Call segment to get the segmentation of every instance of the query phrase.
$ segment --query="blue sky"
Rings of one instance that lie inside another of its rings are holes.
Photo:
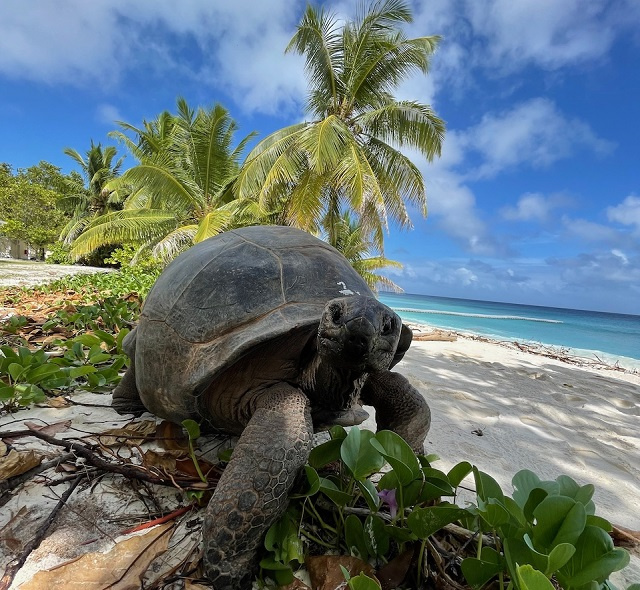
[[[635,0],[435,0],[413,3],[415,21],[406,28],[410,36],[443,35],[429,75],[412,77],[398,91],[398,96],[431,104],[448,125],[442,158],[431,164],[415,158],[426,179],[429,213],[425,220],[414,211],[412,232],[390,227],[385,255],[404,263],[404,269],[389,275],[408,292],[435,295],[640,314],[640,46],[640,3]],[[180,94],[192,105],[222,103],[240,124],[239,139],[255,129],[261,136],[304,118],[305,82],[301,57],[283,54],[305,4],[297,0],[236,0],[232,2],[205,0],[89,0],[1,0],[0,5],[0,160],[18,169],[46,160],[69,172],[74,164],[62,151],[66,146],[85,152],[91,140],[105,144],[118,119],[136,125],[173,106]],[[355,2],[326,2],[328,8],[346,16],[354,14]]]

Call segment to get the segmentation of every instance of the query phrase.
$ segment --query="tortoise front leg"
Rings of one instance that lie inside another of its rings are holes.
[[[411,385],[405,377],[398,373],[387,371],[383,371],[369,375],[361,391],[361,400],[364,404],[373,406],[376,411],[377,430],[391,430],[402,436],[416,453],[424,453],[424,442],[430,427],[431,419],[430,409],[426,401],[419,391]]]
[[[232,457],[221,478],[207,507],[203,528],[204,560],[205,573],[217,590],[251,588],[257,564],[257,552],[267,530],[284,512],[288,504],[288,494],[299,471],[308,460],[313,430],[308,398],[299,390],[287,384],[278,384],[268,389],[260,398],[255,411],[233,451]]]

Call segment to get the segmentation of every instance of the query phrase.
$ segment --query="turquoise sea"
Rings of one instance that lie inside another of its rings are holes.
[[[640,369],[640,316],[494,302],[408,294],[380,293],[379,299],[394,310],[405,320],[457,331],[483,335],[498,340],[505,340],[540,344],[572,349],[574,355],[594,359],[598,358],[612,364],[618,361],[620,366],[631,369]]]

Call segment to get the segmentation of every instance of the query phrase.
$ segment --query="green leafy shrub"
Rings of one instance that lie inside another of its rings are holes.
[[[519,472],[513,477],[514,497],[506,496],[493,478],[467,462],[461,462],[446,473],[431,466],[438,457],[416,455],[402,438],[390,431],[372,432],[354,427],[348,432],[338,425],[330,430],[330,439],[312,450],[302,483],[295,489],[286,514],[268,530],[265,540],[266,555],[261,562],[262,573],[282,585],[287,584],[311,547],[352,555],[376,563],[387,562],[410,545],[418,548],[418,559],[414,582],[418,588],[428,539],[449,524],[455,523],[468,529],[478,540],[474,555],[461,560],[461,569],[467,584],[475,590],[497,579],[499,587],[520,590],[549,590],[555,586],[568,590],[597,590],[606,586],[609,575],[627,565],[630,557],[625,550],[614,548],[608,532],[612,525],[595,514],[592,485],[581,486],[565,475],[553,481],[542,481],[528,469]],[[463,507],[454,504],[461,481],[472,473],[477,495],[475,504]],[[376,581],[357,576],[347,580],[350,588],[375,588]]]
[[[70,255],[69,250],[71,249],[60,242],[56,242],[51,246],[48,254],[46,258],[45,262],[49,264],[61,264],[68,265],[73,264],[74,261]]]

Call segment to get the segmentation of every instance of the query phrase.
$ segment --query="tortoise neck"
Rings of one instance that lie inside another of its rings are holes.
[[[299,382],[300,387],[311,401],[312,407],[325,407],[337,411],[346,409],[351,407],[359,397],[361,388],[367,376],[363,371],[346,368],[336,367],[316,353],[301,371]]]

